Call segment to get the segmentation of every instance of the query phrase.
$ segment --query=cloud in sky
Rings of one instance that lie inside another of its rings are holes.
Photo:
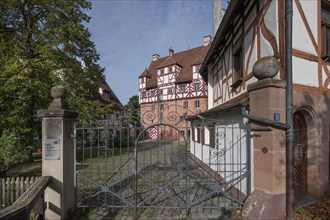
[[[134,95],[138,95],[138,77],[146,67],[150,64],[152,54],[160,54],[160,56],[168,56],[168,48],[172,47],[177,52],[202,45],[203,36],[212,35],[212,12],[213,0],[103,0],[101,1],[92,1],[92,9],[86,13],[92,17],[91,21],[87,25],[92,34],[92,39],[95,43],[101,59],[98,64],[106,68],[105,73],[107,81],[123,104],[126,104],[129,98]]]

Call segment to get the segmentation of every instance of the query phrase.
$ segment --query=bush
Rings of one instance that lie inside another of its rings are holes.
[[[31,151],[32,147],[31,146],[25,147],[20,143],[20,139],[19,138],[16,134],[8,132],[9,131],[4,131],[0,137],[0,173],[4,173],[5,172],[11,167],[16,164],[24,162],[28,160],[29,160],[29,155]]]

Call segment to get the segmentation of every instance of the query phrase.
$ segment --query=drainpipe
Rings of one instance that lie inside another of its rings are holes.
[[[285,56],[285,69],[287,85],[286,90],[286,123],[289,127],[286,133],[286,216],[288,220],[294,219],[295,206],[294,183],[294,164],[293,155],[294,157],[293,140],[294,136],[293,131],[293,104],[292,81],[292,19],[293,13],[292,4],[292,0],[286,0],[285,9],[285,51],[286,49]]]

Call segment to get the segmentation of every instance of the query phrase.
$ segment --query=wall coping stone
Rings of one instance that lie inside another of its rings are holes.
[[[76,112],[71,110],[65,109],[42,109],[37,111],[37,115],[40,117],[47,118],[53,118],[57,117],[68,118],[77,118],[79,114]]]
[[[270,78],[266,78],[250,84],[248,84],[247,89],[250,93],[252,91],[261,89],[269,87],[282,88],[286,88],[286,81],[284,80],[274,79]]]

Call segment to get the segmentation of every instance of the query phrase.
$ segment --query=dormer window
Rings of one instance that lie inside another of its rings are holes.
[[[195,72],[198,73],[199,73],[201,66],[199,65],[200,66],[195,66]]]

